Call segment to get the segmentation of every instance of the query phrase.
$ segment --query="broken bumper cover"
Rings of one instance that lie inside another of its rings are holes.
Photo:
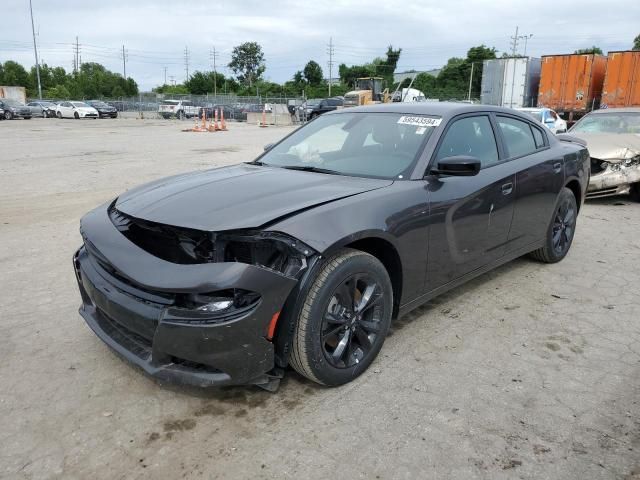
[[[640,160],[634,160],[626,164],[624,162],[618,163],[609,163],[606,169],[599,173],[591,175],[586,198],[595,198],[629,193],[632,184],[640,181]]]
[[[274,346],[266,337],[270,320],[282,307],[296,280],[273,271],[242,263],[175,264],[157,258],[128,241],[111,223],[105,205],[85,215],[80,224],[85,244],[74,255],[74,267],[82,299],[80,313],[92,330],[119,355],[159,380],[202,387],[230,385],[267,383],[270,379],[268,372],[274,368]],[[219,315],[211,317],[175,306],[175,299],[180,295],[221,291],[230,289],[242,289],[260,294],[260,300],[251,308],[228,318]]]

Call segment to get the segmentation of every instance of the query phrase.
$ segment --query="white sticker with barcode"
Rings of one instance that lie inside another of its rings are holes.
[[[417,126],[422,127],[435,127],[439,126],[442,120],[441,118],[426,117],[420,116],[401,116],[397,123],[400,124]]]

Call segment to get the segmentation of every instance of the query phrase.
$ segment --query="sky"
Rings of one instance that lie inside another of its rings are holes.
[[[97,62],[116,72],[123,72],[122,49],[124,44],[127,75],[135,79],[143,92],[164,83],[166,67],[167,84],[173,79],[180,84],[186,79],[185,47],[189,57],[189,72],[212,69],[212,48],[217,49],[216,64],[218,72],[232,74],[227,67],[233,47],[247,41],[256,41],[263,47],[267,67],[264,78],[277,82],[287,81],[311,59],[322,65],[325,77],[329,76],[329,40],[334,44],[334,78],[339,64],[362,64],[384,54],[388,45],[403,48],[397,72],[412,69],[420,71],[441,67],[451,56],[464,57],[468,48],[481,44],[496,48],[499,52],[510,51],[516,26],[520,36],[527,36],[527,54],[534,56],[572,52],[579,48],[599,46],[604,52],[631,48],[634,37],[640,33],[640,0],[537,0],[426,0],[377,2],[369,0],[316,0],[312,2],[284,0],[211,0],[207,1],[125,0],[32,0],[39,55],[46,64],[72,70],[76,36],[82,62]],[[0,31],[0,62],[15,60],[29,68],[35,63],[28,0],[2,0],[2,27]],[[521,37],[517,50],[523,55],[525,42]]]

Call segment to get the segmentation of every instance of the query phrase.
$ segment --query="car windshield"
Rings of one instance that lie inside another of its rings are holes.
[[[23,106],[24,106],[24,104],[18,101],[11,99],[2,99],[3,102],[8,106],[16,107]]]
[[[81,108],[87,108],[90,106],[83,102],[71,102],[73,106]]]
[[[570,132],[577,133],[607,133],[622,134],[627,133],[640,134],[640,112],[612,113],[607,113],[588,115],[584,117],[574,125]]]
[[[108,107],[108,105],[101,101],[94,101],[90,103],[92,104],[91,105],[95,107]]]
[[[322,116],[298,130],[258,158],[258,163],[286,168],[321,171],[345,175],[381,178],[407,178],[416,160],[421,147],[439,124],[441,119],[422,115],[407,115],[392,113],[342,113]]]

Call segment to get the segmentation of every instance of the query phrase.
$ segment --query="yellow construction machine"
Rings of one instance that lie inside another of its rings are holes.
[[[388,89],[382,89],[383,85],[383,78],[379,77],[365,77],[356,79],[356,89],[346,93],[344,97],[344,107],[349,107],[391,102],[392,97],[391,96]]]

